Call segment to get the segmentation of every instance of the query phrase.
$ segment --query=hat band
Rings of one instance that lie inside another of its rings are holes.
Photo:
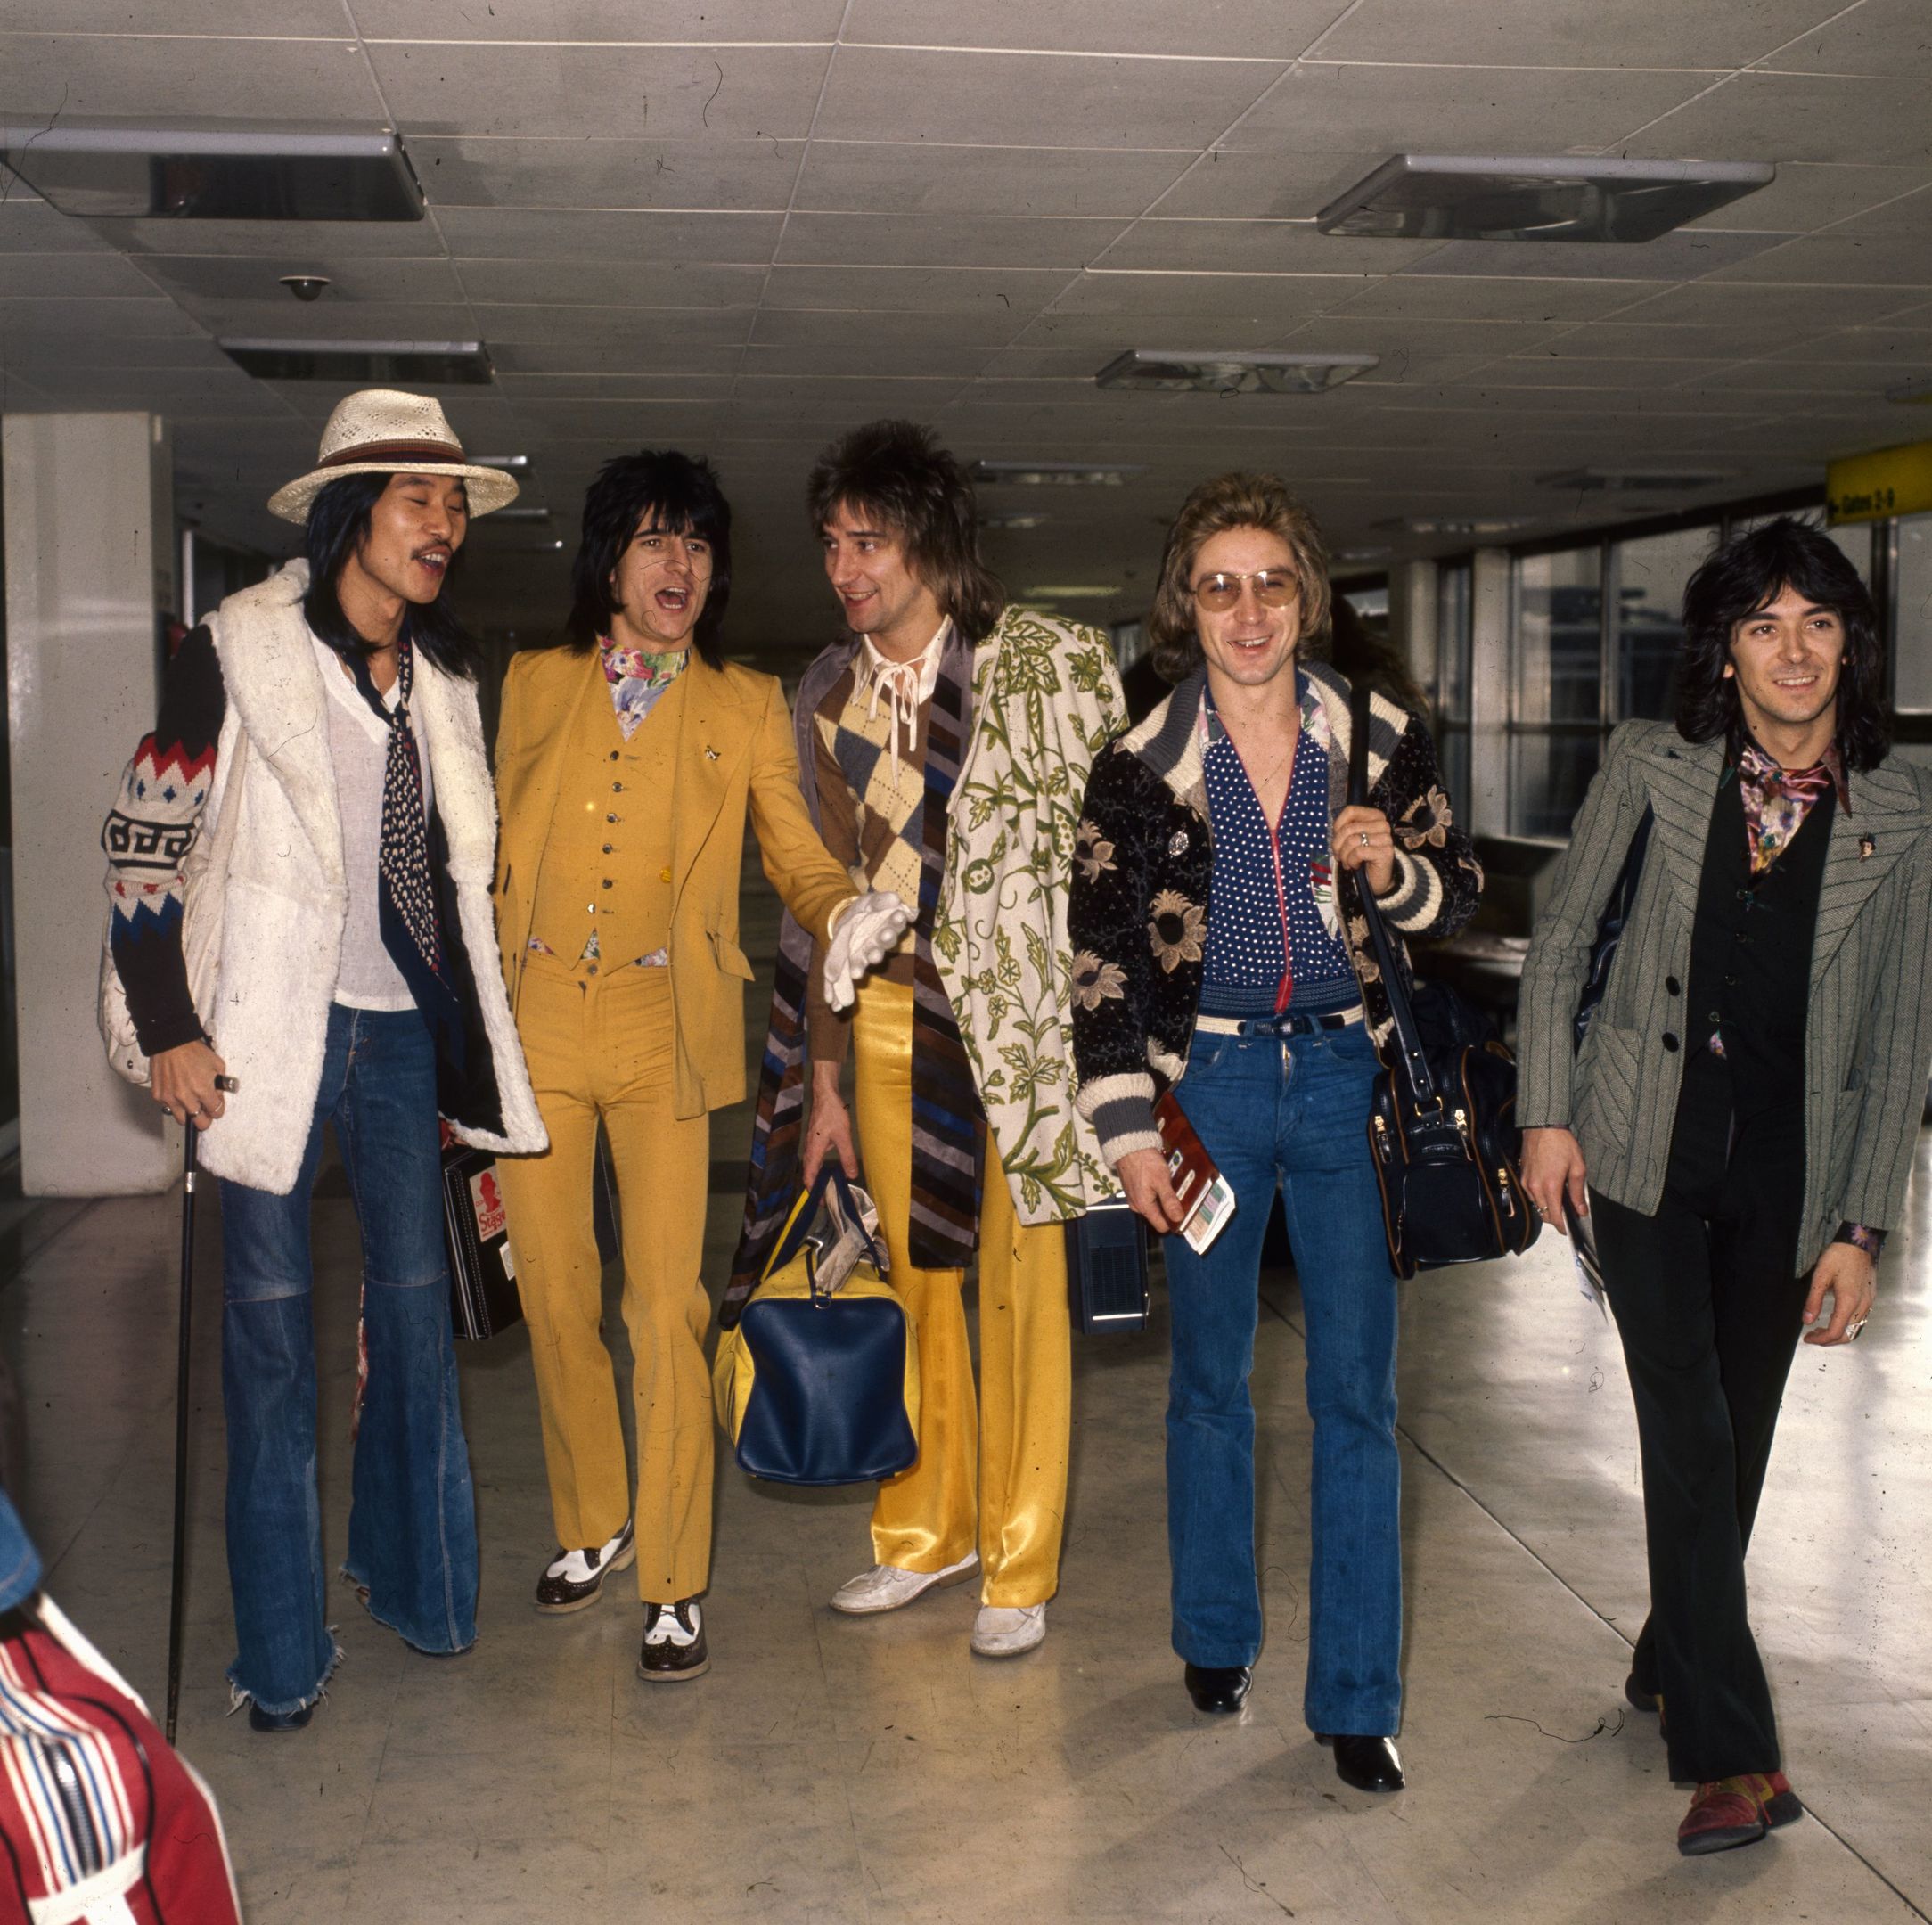
[[[320,459],[318,468],[330,469],[347,465],[394,460],[403,462],[419,461],[461,464],[464,460],[463,448],[454,444],[423,440],[393,440],[353,446]]]

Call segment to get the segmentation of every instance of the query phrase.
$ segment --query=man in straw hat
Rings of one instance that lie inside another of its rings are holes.
[[[545,1143],[495,961],[489,893],[495,823],[474,685],[475,652],[443,594],[471,519],[514,499],[513,480],[470,463],[434,400],[373,389],[345,398],[324,428],[317,466],[271,498],[272,512],[305,527],[307,556],[225,602],[184,642],[167,678],[157,729],[139,744],[104,830],[110,902],[102,1009],[111,1054],[173,1117],[206,1131],[203,1161],[222,1181],[228,1554],[239,1648],[228,1678],[258,1732],[306,1724],[340,1655],[330,1631],[317,1499],[310,1202],[326,1123],[334,1123],[362,1233],[366,1354],[346,1572],[372,1615],[424,1652],[454,1653],[474,1642],[478,1557],[471,1486],[459,1411],[441,1225],[438,1110],[468,1143],[528,1152]]]

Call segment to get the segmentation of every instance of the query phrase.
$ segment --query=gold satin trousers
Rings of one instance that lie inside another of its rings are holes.
[[[601,1118],[609,1143],[618,1196],[624,1270],[622,1311],[631,1343],[637,1461],[634,1512],[639,1595],[647,1601],[675,1602],[706,1590],[710,1558],[714,1464],[710,1378],[702,1347],[711,1312],[700,1275],[709,1164],[709,1118],[676,1118],[673,1107],[673,1015],[668,970],[632,965],[600,976],[536,954],[524,962],[516,1021],[551,1147],[538,1157],[503,1157],[496,1164],[532,1350],[556,1536],[565,1550],[601,1545],[619,1530],[633,1504],[611,1359],[602,1336],[602,1266],[596,1248],[592,1204],[595,1137]]]
[[[977,1401],[960,1270],[916,1270],[907,1256],[911,1196],[913,988],[872,977],[860,984],[853,1028],[855,1122],[866,1182],[879,1209],[895,1287],[916,1324],[921,1380],[920,1457],[913,1468],[880,1484],[872,1521],[875,1561],[916,1572],[936,1571],[979,1549],[984,1604],[1011,1608],[1044,1603],[1056,1591],[1068,1473],[1071,1339],[1063,1226],[1020,1225],[993,1144],[987,1144],[978,1253],[979,1390]]]

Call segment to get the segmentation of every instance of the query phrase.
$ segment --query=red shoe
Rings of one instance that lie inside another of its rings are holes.
[[[1805,1808],[1784,1773],[1775,1772],[1752,1775],[1753,1789],[1762,1807],[1768,1828],[1777,1828],[1794,1822],[1804,1815]]]
[[[1700,1783],[1678,1832],[1678,1848],[1683,1855],[1701,1855],[1748,1845],[1764,1838],[1768,1826],[1765,1806],[1757,1791],[1760,1778],[1748,1774]]]

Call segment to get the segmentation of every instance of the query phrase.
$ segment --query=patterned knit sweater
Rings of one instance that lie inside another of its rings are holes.
[[[1110,1168],[1131,1151],[1159,1147],[1151,1109],[1159,1091],[1183,1075],[1201,993],[1215,861],[1199,726],[1205,676],[1198,670],[1142,723],[1117,738],[1093,766],[1075,856],[1068,926],[1075,947],[1072,1038],[1079,1112],[1092,1121]],[[1396,875],[1390,893],[1377,899],[1387,926],[1411,936],[1452,936],[1475,913],[1484,878],[1466,834],[1453,820],[1429,733],[1419,719],[1378,694],[1372,701],[1367,759],[1368,804],[1386,815],[1396,833]],[[1301,666],[1321,709],[1329,743],[1330,821],[1345,803],[1350,729],[1348,684],[1330,668],[1311,662]],[[1391,1021],[1351,871],[1338,881],[1343,931],[1371,1028],[1379,1041]]]

